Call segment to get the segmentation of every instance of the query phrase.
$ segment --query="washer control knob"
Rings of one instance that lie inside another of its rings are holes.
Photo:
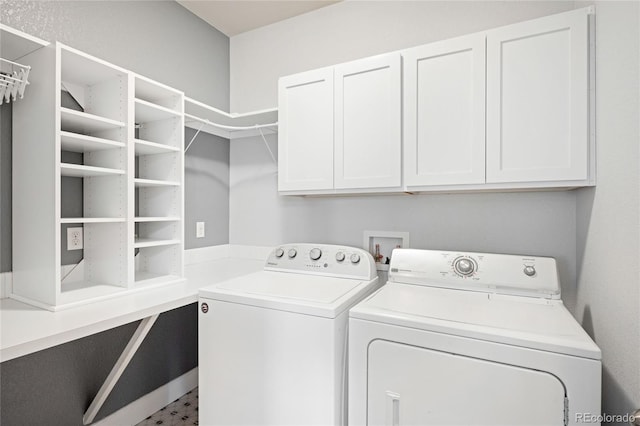
[[[455,271],[459,274],[464,276],[468,276],[472,275],[475,271],[475,266],[474,262],[470,259],[466,258],[460,258],[455,261],[454,266]]]
[[[310,258],[313,260],[318,260],[322,255],[322,251],[318,248],[313,248],[310,252]]]
[[[276,248],[275,255],[278,259],[279,258],[283,257],[284,253],[284,250],[282,248],[278,248],[277,250]]]
[[[523,270],[524,274],[530,277],[532,277],[536,274],[536,270],[534,266],[526,265]]]
[[[288,251],[288,257],[292,259],[296,257],[297,253],[297,250],[293,248]]]
[[[336,260],[336,261],[341,262],[345,260],[345,256],[344,252],[340,252],[342,251],[338,252],[337,252],[335,256]]]
[[[350,258],[351,263],[356,264],[360,262],[360,255],[356,253],[355,253],[351,255]]]

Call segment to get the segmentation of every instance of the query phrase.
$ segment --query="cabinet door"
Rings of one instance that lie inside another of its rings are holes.
[[[405,184],[409,186],[468,184],[485,183],[485,36],[481,34],[424,45],[403,52],[404,68],[404,150]]]
[[[487,33],[487,183],[509,182],[579,180],[587,180],[589,144],[588,134],[588,101],[589,43],[587,10],[583,9],[500,28]]]
[[[278,188],[281,191],[333,189],[333,71],[331,67],[280,78],[279,86]]]
[[[335,67],[335,185],[336,189],[373,188],[392,188],[401,186],[401,56],[397,53],[364,59],[340,65]]]

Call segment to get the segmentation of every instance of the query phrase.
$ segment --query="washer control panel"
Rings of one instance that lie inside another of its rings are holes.
[[[353,247],[321,244],[298,243],[300,244],[286,244],[274,248],[270,254],[265,265],[265,270],[270,270],[286,272],[310,273],[322,275],[370,280],[377,276],[375,265],[372,255],[365,250]]]
[[[389,281],[429,286],[465,289],[495,293],[522,295],[537,297],[560,298],[560,289],[555,259],[546,257],[525,256],[481,253],[404,249],[395,249],[393,253],[390,266]]]

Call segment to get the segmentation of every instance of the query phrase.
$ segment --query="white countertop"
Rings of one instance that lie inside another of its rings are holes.
[[[156,314],[197,302],[199,288],[260,270],[264,265],[264,257],[252,254],[251,258],[226,257],[213,260],[204,260],[202,256],[191,256],[197,262],[185,266],[186,281],[179,284],[168,285],[113,298],[62,311],[53,312],[38,308],[10,299],[0,299],[0,363],[12,359],[126,324]],[[238,250],[230,250],[233,255]]]

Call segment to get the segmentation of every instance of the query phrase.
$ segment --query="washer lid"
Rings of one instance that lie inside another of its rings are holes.
[[[540,298],[493,294],[396,283],[388,283],[373,295],[350,310],[350,317],[489,341],[600,360],[600,350],[559,300],[544,299]]]
[[[334,318],[371,291],[377,283],[377,278],[371,281],[367,281],[330,277],[268,271],[261,271],[200,289],[199,294],[201,298],[205,298],[287,311],[330,318]]]

